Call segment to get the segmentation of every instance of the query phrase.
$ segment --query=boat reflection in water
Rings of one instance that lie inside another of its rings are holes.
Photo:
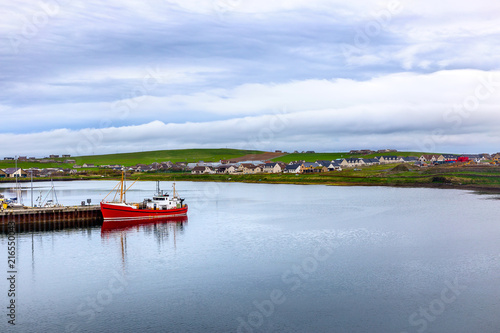
[[[101,228],[101,238],[104,242],[115,241],[119,240],[120,244],[122,268],[125,270],[127,259],[127,234],[141,233],[145,235],[153,235],[159,249],[163,247],[165,243],[167,243],[171,234],[173,237],[173,246],[176,250],[176,234],[183,234],[188,220],[187,216],[178,216],[176,217],[172,217],[147,221],[143,219],[139,220],[128,220],[120,221],[116,220],[111,222],[105,220]]]
[[[182,232],[187,224],[188,218],[187,216],[174,216],[165,218],[150,220],[139,219],[135,220],[124,220],[104,221],[101,228],[101,235],[107,235],[131,231],[146,231],[144,232],[152,231],[156,232],[167,231],[173,227],[174,232],[176,230]]]

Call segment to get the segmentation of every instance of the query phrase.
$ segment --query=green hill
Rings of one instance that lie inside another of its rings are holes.
[[[230,159],[240,157],[249,154],[259,154],[263,151],[230,149],[183,149],[181,150],[167,150],[127,153],[70,157],[69,159],[75,160],[77,164],[81,165],[85,163],[97,165],[110,165],[115,164],[127,166],[135,165],[139,163],[144,164],[150,164],[154,162],[164,162],[168,161],[177,162],[196,162],[201,160],[206,161],[218,161],[222,159]],[[65,167],[70,168],[73,164],[49,163],[27,162],[18,162],[18,167],[25,169],[32,167],[40,168],[59,167]],[[5,168],[14,167],[15,161],[0,161],[0,168]],[[55,161],[63,161],[67,158],[59,158]]]
[[[77,164],[90,163],[97,165],[110,164],[117,164],[127,166],[135,165],[139,163],[144,164],[150,164],[154,162],[167,162],[165,161],[179,162],[218,161],[224,159],[228,159],[240,157],[249,154],[255,154],[264,153],[261,151],[255,151],[231,149],[183,149],[181,150],[168,150],[141,152],[104,155],[88,156],[75,157],[76,162]]]

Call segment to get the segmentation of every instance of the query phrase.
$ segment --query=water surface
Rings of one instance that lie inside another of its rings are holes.
[[[426,189],[402,189],[383,187],[349,187],[177,182],[177,188],[190,207],[187,221],[137,226],[125,229],[102,231],[96,228],[18,234],[17,326],[10,328],[5,317],[0,323],[0,331],[9,332],[498,332],[500,327],[500,224],[498,220],[499,202],[494,195],[478,195],[467,191]],[[117,183],[107,181],[56,182],[57,198],[63,204],[76,205],[87,198],[97,204]],[[139,182],[127,194],[129,200],[141,201],[154,193],[155,182]],[[13,192],[12,185],[0,184],[0,192],[10,197]],[[45,194],[50,183],[35,183],[36,187]],[[6,257],[7,239],[1,235],[2,251]],[[24,203],[30,204],[30,191],[23,191]],[[169,189],[171,183],[165,182],[162,187]]]

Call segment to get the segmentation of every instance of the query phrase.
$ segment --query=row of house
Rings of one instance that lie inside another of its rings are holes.
[[[190,172],[194,174],[247,174],[270,173],[309,173],[335,171],[340,171],[346,168],[354,168],[381,164],[398,163],[413,163],[420,166],[430,164],[452,162],[469,162],[480,163],[484,161],[492,161],[500,164],[500,153],[490,155],[486,154],[463,155],[443,154],[424,154],[419,157],[388,155],[371,158],[345,158],[331,161],[325,160],[319,160],[315,162],[295,161],[285,164],[280,162],[262,161],[249,161],[239,162],[227,161],[187,163],[181,162],[172,163],[171,161],[148,164],[138,164],[134,166],[126,167],[119,165],[101,165],[99,168],[137,172],[174,171],[183,172]],[[40,177],[55,175],[79,173],[76,169],[98,167],[90,163],[81,165],[73,165],[73,169],[65,168],[49,168],[24,170],[20,168],[14,168],[0,169],[0,178],[13,178],[18,177],[23,178],[29,176],[33,171],[33,176]]]
[[[246,174],[269,173],[282,173],[286,165],[283,163],[240,163],[238,164],[226,164],[215,167],[204,165],[198,165],[194,167],[191,171],[192,174]]]
[[[46,157],[38,159],[35,157],[22,156],[18,156],[17,159],[19,161],[30,161],[34,162],[39,161],[50,159],[59,158],[60,156],[61,155],[57,155],[54,154],[50,155],[48,156],[50,157]],[[12,161],[16,159],[15,157],[4,157],[4,160],[12,160]],[[63,158],[68,158],[72,156],[69,154],[64,154],[62,155],[61,156]]]
[[[464,162],[471,161],[476,163],[480,163],[487,160],[492,161],[500,161],[500,153],[491,155],[489,154],[464,154],[460,155],[446,154],[437,155],[437,154],[422,155],[418,160],[421,162],[440,162],[455,161]]]
[[[20,168],[7,168],[5,169],[0,169],[0,178],[25,178],[31,176],[32,173],[34,177],[48,177],[56,175],[75,174],[79,172],[68,168],[32,168],[27,170]]]

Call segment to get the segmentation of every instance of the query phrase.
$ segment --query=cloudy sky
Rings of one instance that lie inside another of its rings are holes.
[[[337,0],[164,0],[139,1],[1,0],[0,49],[0,156],[20,155],[41,156],[49,153],[78,155],[183,148],[230,148],[335,151],[368,148],[394,148],[402,150],[466,153],[500,151],[500,2],[488,0],[440,0],[341,1]]]

